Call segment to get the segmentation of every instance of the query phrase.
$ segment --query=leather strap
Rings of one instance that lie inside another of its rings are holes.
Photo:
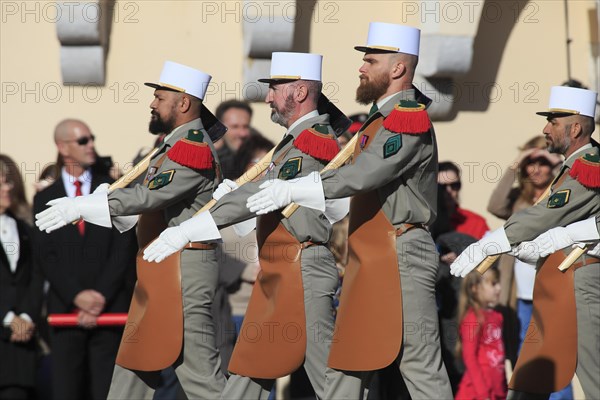
[[[600,258],[593,256],[585,254],[578,259],[578,261],[573,264],[572,267],[576,270],[579,268],[592,264],[600,264]]]
[[[301,244],[301,248],[304,249],[313,246],[318,244],[311,241],[307,241],[302,243]]]
[[[427,227],[423,224],[418,224],[402,223],[396,230],[396,236],[398,237],[409,231],[413,229],[422,229],[427,230]]]
[[[273,165],[277,166],[278,165],[282,162],[289,152],[293,147],[294,146],[291,146],[288,148],[283,152],[273,161]]]
[[[186,249],[192,249],[207,250],[211,250],[216,248],[218,246],[214,243],[209,243],[209,244],[198,242],[190,242],[183,248]]]
[[[148,172],[150,169],[151,168],[155,168],[157,172],[159,170],[165,160],[167,156],[167,152],[165,152],[158,160],[155,164],[149,167],[143,182],[144,187],[145,186],[147,186],[149,181],[148,180]]]

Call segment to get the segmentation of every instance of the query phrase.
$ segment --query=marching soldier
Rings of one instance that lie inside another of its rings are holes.
[[[587,398],[598,398],[600,394],[600,360],[597,355],[600,341],[600,314],[597,307],[600,302],[600,260],[595,253],[584,254],[564,273],[556,268],[567,256],[570,248],[552,253],[538,268],[533,295],[533,317],[510,383],[509,398],[548,398],[550,393],[561,389],[569,383],[576,371]],[[517,257],[526,257],[532,253],[540,253],[540,249],[526,242],[551,229],[580,221],[569,229],[573,241],[598,238],[596,219],[600,212],[600,148],[590,137],[595,128],[594,119],[597,93],[584,89],[558,86],[552,87],[548,111],[536,113],[548,119],[544,129],[549,151],[565,155],[565,160],[559,173],[551,184],[549,196],[536,205],[515,214],[500,228],[465,250],[451,266],[451,273],[464,276],[489,256],[506,252],[519,245],[514,251]],[[566,247],[559,244],[557,231],[551,231],[556,240],[555,249]],[[539,238],[537,245],[543,242],[545,238]]]
[[[326,399],[362,399],[373,371],[396,362],[413,398],[447,399],[453,396],[442,360],[434,288],[438,265],[436,248],[427,227],[435,218],[436,211],[438,158],[435,134],[426,110],[427,104],[420,104],[412,81],[418,61],[420,33],[419,29],[393,24],[371,22],[366,46],[355,47],[364,54],[356,100],[362,104],[373,104],[369,117],[359,131],[352,164],[320,174],[313,173],[295,183],[279,180],[248,200],[250,210],[261,214],[281,208],[291,202],[320,209],[324,207],[325,200],[351,196],[349,236],[349,262],[346,268],[335,332],[328,362]]]
[[[310,208],[301,208],[288,219],[283,219],[280,213],[274,211],[257,219],[257,233],[261,272],[254,287],[238,340],[229,365],[232,374],[222,395],[223,399],[267,399],[275,378],[289,374],[303,365],[318,397],[324,398],[326,364],[333,327],[333,296],[337,287],[338,276],[333,256],[326,246],[331,234],[331,223],[347,214],[347,208],[342,206],[335,216]],[[259,80],[270,84],[265,102],[271,106],[271,119],[287,129],[282,141],[277,145],[266,177],[240,186],[227,180],[215,191],[215,197],[223,196],[210,211],[214,224],[223,227],[253,218],[254,214],[245,207],[248,197],[258,192],[264,183],[275,178],[286,180],[296,179],[321,170],[340,150],[328,113],[320,115],[316,107],[322,90],[321,73],[322,56],[314,54],[277,52],[272,54],[271,77]],[[148,260],[162,259],[191,241],[201,240],[210,226],[201,220],[203,214],[174,228],[170,228],[161,234],[159,239],[144,252]]]
[[[155,89],[151,109],[150,132],[154,134],[168,133],[152,159],[143,184],[110,192],[102,191],[87,196],[54,200],[52,207],[36,216],[38,228],[49,232],[80,218],[102,226],[111,226],[111,220],[121,230],[128,230],[137,222],[140,248],[144,246],[167,226],[174,226],[188,219],[211,199],[213,190],[219,181],[218,160],[211,140],[200,116],[206,111],[202,103],[211,76],[201,71],[167,60],[164,66],[158,83],[145,83]],[[151,398],[160,380],[159,371],[173,365],[180,383],[189,398],[215,399],[226,385],[215,343],[211,306],[217,284],[218,272],[214,243],[189,243],[183,251],[166,260],[160,268],[142,262],[138,264],[138,281],[130,309],[127,323],[119,351],[108,399],[132,399]],[[138,222],[136,217],[117,217],[141,214]]]

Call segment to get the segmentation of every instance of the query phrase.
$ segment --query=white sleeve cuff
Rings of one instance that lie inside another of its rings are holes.
[[[132,215],[128,216],[116,216],[112,217],[112,225],[121,233],[125,232],[133,228],[137,223],[140,218],[136,215]]]
[[[220,240],[221,236],[218,228],[209,211],[204,211],[199,214],[187,220],[180,224],[182,231],[190,242],[207,242]]]
[[[350,198],[342,198],[340,199],[329,199],[325,200],[326,207],[324,213],[330,224],[334,224],[342,219],[348,214],[350,205]]]
[[[107,192],[97,192],[86,196],[76,197],[75,201],[79,209],[81,217],[87,222],[104,227],[110,228],[112,226],[107,197]]]
[[[574,242],[582,242],[599,240],[600,238],[596,222],[596,217],[591,217],[591,218],[573,223],[567,226],[566,228],[569,235]]]
[[[238,237],[244,237],[254,230],[256,227],[256,217],[255,217],[248,220],[233,225],[233,228],[235,232]]]
[[[511,246],[506,235],[504,227],[501,227],[497,229],[486,234],[479,242],[482,247],[483,252],[488,255],[493,255],[505,253],[511,251]]]
[[[324,192],[319,171],[314,171],[304,177],[292,180],[291,179],[293,193],[292,194],[292,200],[298,205],[318,210],[324,212],[326,208]]]

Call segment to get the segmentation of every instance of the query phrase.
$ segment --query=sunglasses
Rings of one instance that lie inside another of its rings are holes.
[[[459,191],[460,190],[462,186],[461,182],[453,182],[451,183],[439,183],[438,185],[445,188],[449,186],[452,190],[457,191]]]
[[[76,142],[78,145],[83,146],[87,145],[90,141],[95,141],[95,135],[91,134],[90,136],[82,137],[77,139],[69,140],[64,141],[67,142]]]

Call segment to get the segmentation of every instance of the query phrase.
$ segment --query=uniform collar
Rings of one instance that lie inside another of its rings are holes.
[[[314,110],[304,115],[297,120],[290,126],[286,132],[286,136],[288,134],[292,134],[295,128],[301,124],[309,119],[320,116],[317,110]]]
[[[598,150],[594,148],[594,147],[590,142],[582,147],[572,154],[564,161],[563,166],[567,166],[567,167],[571,168],[573,164],[578,158],[587,153],[597,153]],[[588,151],[591,150],[593,151]]]
[[[409,89],[397,92],[377,102],[378,112],[385,117],[389,115],[394,108],[394,106],[402,100],[409,100],[414,101],[416,100],[414,87]]]
[[[177,127],[170,133],[166,136],[163,142],[163,145],[173,146],[177,141],[186,136],[189,130],[194,129],[204,129],[200,118],[198,118]]]

